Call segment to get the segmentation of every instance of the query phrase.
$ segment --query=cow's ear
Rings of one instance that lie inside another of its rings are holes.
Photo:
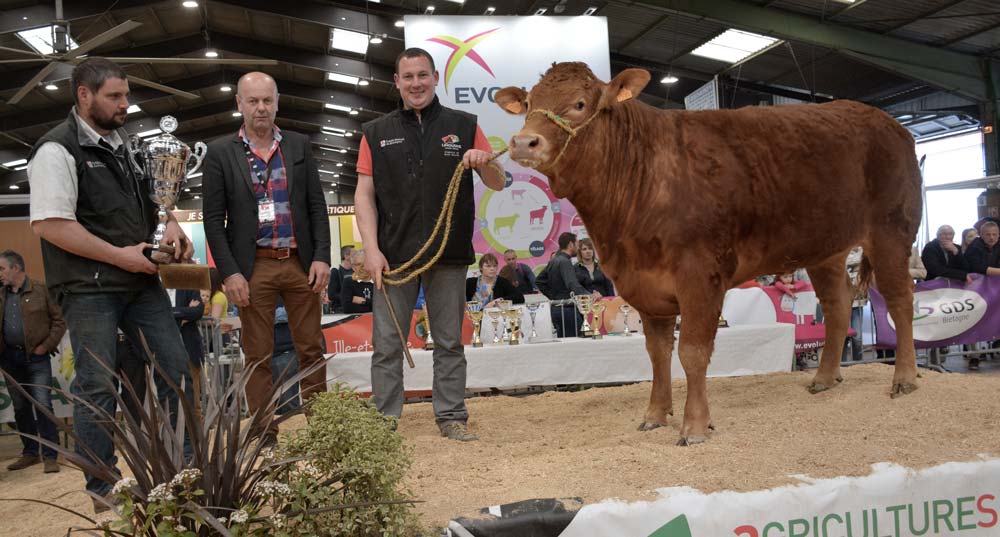
[[[605,87],[601,102],[602,108],[637,97],[650,80],[650,75],[648,71],[641,69],[630,68],[621,72]]]
[[[513,86],[509,86],[500,90],[495,94],[494,99],[498,106],[508,113],[514,115],[520,115],[526,113],[526,104],[527,93],[524,89]]]

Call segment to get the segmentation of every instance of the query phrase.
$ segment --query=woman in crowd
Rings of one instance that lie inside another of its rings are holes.
[[[523,294],[507,279],[498,277],[499,269],[498,258],[492,253],[485,253],[479,261],[480,276],[468,278],[466,284],[466,301],[477,299],[488,307],[494,307],[499,300],[505,299],[519,304],[524,302]]]
[[[355,280],[353,276],[345,276],[341,286],[341,303],[345,313],[353,314],[362,313],[371,313],[374,290],[373,282],[370,277],[360,280]],[[364,268],[365,254],[363,249],[354,250],[351,256],[351,264],[355,275],[366,275]]]
[[[613,284],[602,271],[599,266],[593,243],[589,238],[585,238],[578,241],[578,249],[577,256],[578,262],[575,267],[577,277],[581,285],[587,290],[591,292],[597,292],[604,297],[609,297],[615,295]]]
[[[960,248],[961,253],[964,255],[967,251],[969,247],[979,236],[977,230],[974,228],[967,228],[962,233],[962,240]]]
[[[218,270],[214,267],[210,267],[211,290],[202,290],[201,294],[205,307],[205,314],[210,315],[217,320],[228,316],[228,300],[222,288],[221,279]]]

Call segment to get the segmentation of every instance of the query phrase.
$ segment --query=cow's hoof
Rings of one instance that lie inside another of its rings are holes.
[[[916,390],[918,386],[914,384],[906,382],[898,382],[893,384],[892,389],[890,393],[890,397],[894,399],[910,393]]]
[[[834,379],[835,383],[828,385],[827,383],[814,380],[812,384],[807,387],[807,388],[810,393],[815,394],[834,388],[838,384],[842,383],[844,379],[841,375],[837,375]]]
[[[676,445],[681,447],[685,447],[703,443],[707,441],[707,436],[692,435],[680,437]]]
[[[638,430],[641,431],[650,431],[662,427],[666,426],[666,424],[654,421],[644,421],[639,425]]]
[[[824,391],[828,390],[832,388],[832,386],[827,386],[826,384],[818,382],[814,382],[808,386],[807,389],[811,394],[817,394]]]

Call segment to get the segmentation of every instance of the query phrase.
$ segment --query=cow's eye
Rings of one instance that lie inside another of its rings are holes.
[[[585,102],[581,100],[582,101],[578,101],[575,106],[576,110],[581,111],[583,110],[585,106]]]

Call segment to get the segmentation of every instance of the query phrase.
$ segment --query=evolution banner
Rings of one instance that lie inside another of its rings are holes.
[[[955,344],[965,344],[1000,339],[1000,277],[989,277],[973,274],[971,283],[945,278],[941,278],[916,284],[914,291],[913,314],[914,343],[917,348],[943,347]],[[895,323],[888,311],[884,299],[873,286],[870,294],[876,329],[876,344],[881,347],[896,347]]]
[[[553,62],[576,61],[587,63],[599,79],[610,80],[610,63],[607,18],[591,16],[575,17],[405,16],[405,47],[419,47],[431,53],[440,76],[436,94],[443,105],[475,114],[494,151],[506,149],[508,140],[523,126],[523,116],[508,115],[493,102],[495,93],[506,86],[516,86],[530,90]],[[505,157],[501,157],[507,178],[505,189],[499,193],[489,190],[478,180],[476,186],[477,218],[474,237],[475,251],[480,254],[491,252],[501,254],[508,249],[516,250],[521,261],[533,267],[546,264],[550,253],[556,250],[558,234],[569,231],[585,237],[586,231],[574,207],[552,194],[545,176],[534,170],[522,167]]]

